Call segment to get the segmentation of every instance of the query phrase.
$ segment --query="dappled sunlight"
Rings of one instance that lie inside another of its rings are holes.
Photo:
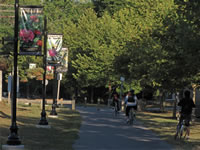
[[[160,146],[156,143],[160,143],[164,142],[160,139],[160,137],[154,135],[152,131],[148,128],[143,126],[140,122],[141,121],[134,121],[133,125],[130,125],[126,124],[126,118],[123,112],[120,112],[118,116],[116,117],[113,115],[114,113],[112,109],[108,108],[103,108],[99,111],[92,107],[80,107],[76,109],[78,109],[83,119],[80,130],[81,129],[79,134],[80,138],[76,143],[75,145],[75,149],[88,148],[95,147],[95,143],[97,144],[97,148],[102,149],[117,149],[123,145],[124,149],[132,147],[143,147],[144,144],[151,145],[153,144],[155,148]],[[101,142],[101,145],[100,145],[96,143]],[[89,143],[87,142],[90,141]]]
[[[136,128],[144,130],[150,130],[150,129],[143,126],[134,126],[134,128]]]
[[[20,105],[19,106],[17,110],[17,123],[19,130],[18,129],[19,136],[26,149],[31,150],[51,150],[60,149],[58,150],[72,149],[72,144],[78,137],[79,127],[80,129],[81,118],[78,112],[72,111],[66,108],[62,108],[58,110],[58,118],[48,118],[49,110],[52,110],[48,108],[47,108],[46,114],[47,112],[47,120],[51,128],[36,128],[41,118],[41,109],[39,104],[37,105],[33,104],[35,105],[28,106]],[[5,116],[6,113],[6,115],[10,114],[10,105],[5,105],[2,109],[2,105],[0,105],[0,111],[4,112],[2,113],[1,112],[0,117],[0,148],[2,143],[6,143],[7,138],[10,132],[11,119],[9,116],[3,117],[1,117],[2,114]]]
[[[146,138],[145,135],[144,136],[145,138],[143,138],[135,136],[127,136],[123,134],[117,134],[117,136],[119,136],[132,140],[143,142],[151,142],[152,140],[156,140],[154,139],[153,139],[150,137]],[[144,143],[144,144],[145,144],[146,143]]]
[[[191,132],[189,141],[181,140],[174,140],[174,136],[176,131],[176,126],[178,122],[178,120],[174,119],[172,119],[172,113],[170,110],[169,112],[161,113],[155,113],[145,112],[139,113],[139,117],[138,115],[139,120],[143,121],[145,125],[146,126],[150,129],[157,134],[159,134],[162,139],[166,140],[166,141],[175,145],[179,147],[177,148],[183,149],[184,146],[184,149],[195,150],[199,149],[196,147],[200,146],[200,132],[199,130],[200,126],[199,122],[195,121],[192,121],[191,124],[191,128],[190,132]],[[199,148],[200,150],[200,147]]]
[[[0,112],[0,118],[6,118],[10,119],[11,118],[10,115],[7,114],[1,111]]]
[[[82,132],[86,132],[96,134],[102,133],[101,132],[93,130],[86,130],[84,131],[79,131]]]
[[[84,122],[81,124],[85,125],[99,127],[106,127],[115,128],[119,128],[115,125],[109,124],[103,124],[89,123]]]

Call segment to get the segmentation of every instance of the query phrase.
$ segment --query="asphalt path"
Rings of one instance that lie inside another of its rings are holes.
[[[124,113],[120,113],[116,118],[112,109],[108,108],[102,108],[99,110],[94,107],[77,107],[76,109],[79,111],[83,119],[79,134],[80,138],[77,140],[73,146],[74,150],[176,150],[173,146],[164,141],[158,136],[149,129],[144,127],[140,122],[136,120],[133,125],[126,124]]]

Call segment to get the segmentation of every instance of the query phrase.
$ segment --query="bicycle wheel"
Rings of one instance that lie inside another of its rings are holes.
[[[134,120],[134,112],[133,108],[131,108],[129,114],[129,124],[132,125]]]
[[[180,139],[185,139],[187,134],[187,128],[183,123],[180,129]]]
[[[178,124],[176,129],[176,133],[174,137],[176,140],[178,136],[179,138],[180,130],[180,125]]]
[[[186,139],[188,132],[187,134],[188,130],[187,132],[188,128],[188,127],[184,125],[183,131],[182,134],[182,138],[185,139]]]
[[[183,128],[184,128],[182,124],[180,128],[179,138],[182,139],[183,133]]]

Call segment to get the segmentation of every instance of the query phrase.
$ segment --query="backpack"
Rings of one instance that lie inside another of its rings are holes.
[[[185,114],[191,114],[192,113],[192,109],[194,106],[193,107],[193,103],[192,99],[185,99],[184,97],[182,105],[182,109],[181,112]]]
[[[129,96],[128,98],[128,102],[136,103],[135,102],[135,98],[133,96]]]

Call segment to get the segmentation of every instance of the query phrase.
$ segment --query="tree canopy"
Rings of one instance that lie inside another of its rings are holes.
[[[67,0],[45,1],[39,1],[25,0],[19,3],[28,4],[44,5],[45,14],[48,20],[47,28],[49,33],[56,33],[63,34],[63,46],[69,48],[69,69],[65,76],[64,82],[69,83],[75,87],[83,88],[88,87],[108,87],[109,83],[116,84],[120,84],[120,76],[125,77],[125,84],[126,88],[137,88],[141,90],[147,86],[149,86],[160,89],[171,90],[180,89],[193,84],[198,84],[200,79],[200,73],[199,69],[200,61],[199,57],[200,55],[199,46],[200,33],[199,29],[200,21],[199,17],[200,13],[200,2],[192,0],[128,0],[103,0],[83,1],[85,2]],[[1,18],[0,27],[0,37],[13,36],[13,22],[8,25],[6,21]],[[31,61],[38,62],[40,67],[42,66],[42,61],[35,58],[25,57],[21,57],[19,63],[22,68],[27,68],[27,63]],[[13,49],[5,46],[4,51],[11,51]],[[13,1],[7,1],[3,4],[13,4]],[[0,6],[1,9],[7,10],[11,8]],[[26,74],[21,70],[21,76]]]

